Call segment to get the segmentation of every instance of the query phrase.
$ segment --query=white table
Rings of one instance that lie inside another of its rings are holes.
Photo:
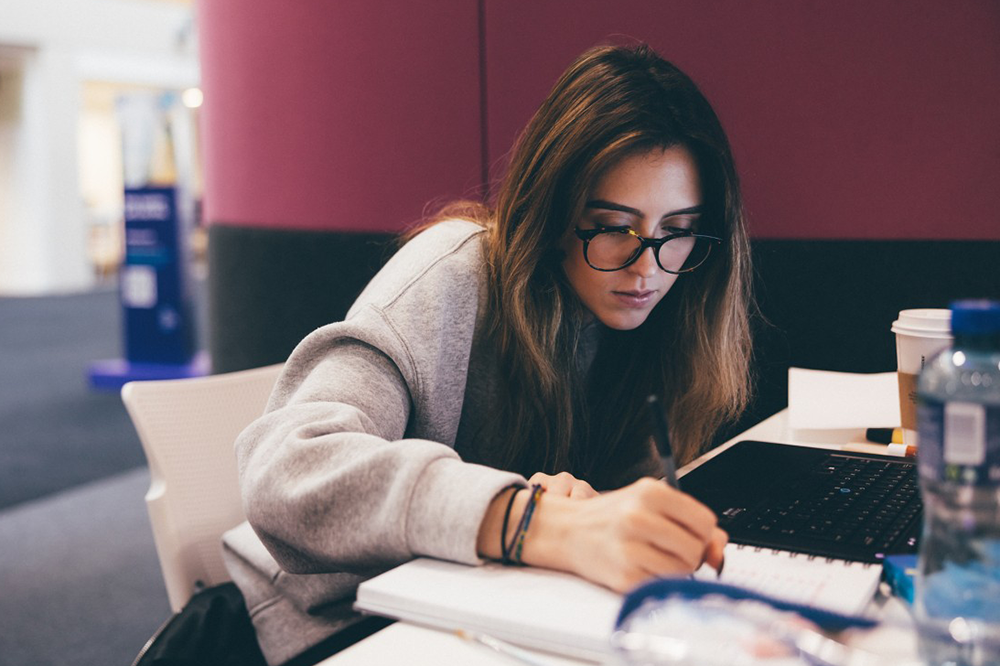
[[[321,666],[378,666],[396,664],[411,666],[440,666],[444,664],[460,664],[464,666],[511,666],[513,661],[480,645],[471,643],[451,633],[400,621],[321,662]],[[814,447],[875,452],[885,452],[885,447],[864,442],[864,430],[816,433],[807,441],[795,438],[789,429],[787,410],[783,410],[678,470],[682,474],[698,466],[740,440],[757,440]],[[877,605],[876,614],[888,624],[852,641],[852,645],[891,657],[886,663],[901,663],[907,659],[916,659],[915,635],[906,605],[895,597],[872,602]],[[549,666],[593,666],[586,662],[536,651],[526,650],[537,663]]]

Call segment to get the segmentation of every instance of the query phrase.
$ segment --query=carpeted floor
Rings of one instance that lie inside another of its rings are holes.
[[[128,665],[152,633],[168,618],[170,611],[143,499],[149,480],[141,445],[117,393],[94,393],[87,385],[87,366],[93,361],[121,356],[120,310],[116,291],[107,289],[88,293],[36,298],[0,298],[0,666],[41,666],[65,664],[104,666]]]
[[[128,666],[151,635],[171,615],[143,499],[149,482],[147,470],[139,468],[0,511],[0,666]]]
[[[91,361],[121,357],[121,314],[116,291],[108,289],[79,294],[33,298],[0,298],[0,509],[145,465],[140,444],[118,394],[93,392],[87,385],[87,369]]]

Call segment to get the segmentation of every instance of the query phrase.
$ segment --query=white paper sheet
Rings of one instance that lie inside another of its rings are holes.
[[[846,373],[795,368],[789,368],[789,428],[796,430],[841,430],[874,427],[897,427],[901,424],[897,379],[896,372],[869,374]]]

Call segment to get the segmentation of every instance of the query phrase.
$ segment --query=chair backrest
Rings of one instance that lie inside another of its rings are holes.
[[[139,436],[150,468],[151,484],[145,498],[170,603],[175,613],[183,607],[197,589],[225,582],[230,578],[222,562],[221,534],[244,520],[233,443],[238,434],[262,413],[283,364],[199,378],[129,382],[122,387],[122,398]]]

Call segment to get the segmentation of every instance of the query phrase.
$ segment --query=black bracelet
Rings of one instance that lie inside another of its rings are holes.
[[[507,562],[509,557],[509,551],[513,544],[513,542],[509,547],[506,542],[506,535],[509,522],[509,519],[514,501],[518,492],[524,488],[517,487],[512,494],[507,505],[504,516],[500,537],[501,551],[502,561]]]
[[[518,542],[522,541],[532,514],[534,506],[541,494],[544,490],[540,484],[535,484],[529,489],[531,493],[527,504],[523,512],[517,528],[509,545],[502,544],[503,557],[502,562],[504,564],[520,563],[520,547],[515,554],[514,549]],[[513,554],[516,558],[511,558]]]

